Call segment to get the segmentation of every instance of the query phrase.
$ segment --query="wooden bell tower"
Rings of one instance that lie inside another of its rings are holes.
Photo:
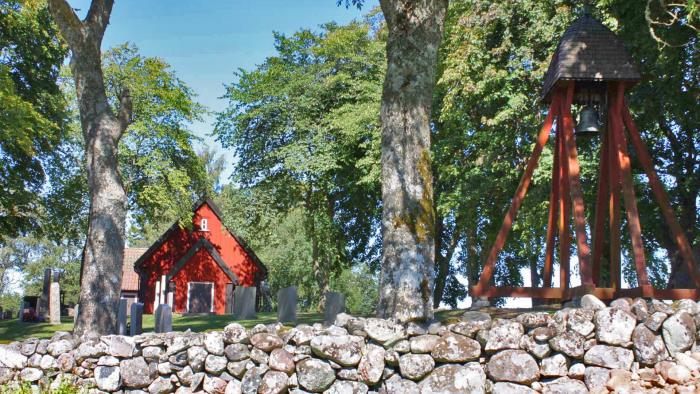
[[[525,171],[481,274],[479,281],[471,290],[472,297],[531,297],[543,299],[566,300],[592,293],[602,300],[620,297],[651,297],[663,299],[698,298],[700,278],[690,245],[676,218],[662,183],[655,171],[651,157],[631,116],[624,97],[625,91],[640,81],[640,75],[622,41],[602,23],[586,14],[573,23],[565,32],[553,56],[545,78],[542,98],[551,105]],[[552,130],[554,135],[554,160],[549,207],[543,275],[543,287],[497,287],[492,285],[494,268],[529,186],[540,156]],[[695,284],[694,289],[656,289],[649,283],[641,228],[634,187],[628,146],[630,142],[648,178],[652,191]],[[601,130],[602,140],[594,221],[590,228],[593,248],[589,246],[572,113],[573,104],[592,106],[603,112]],[[620,236],[622,200],[624,205],[631,242],[638,287],[621,289]],[[572,216],[579,268],[582,285],[574,288],[569,287],[570,269],[571,220]],[[559,242],[560,282],[558,288],[551,285],[556,238]],[[601,276],[604,248],[609,248],[609,282],[603,283]]]

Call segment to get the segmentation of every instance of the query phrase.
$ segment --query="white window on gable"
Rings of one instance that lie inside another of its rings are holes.
[[[204,218],[200,220],[200,231],[209,231],[208,228],[208,220]]]

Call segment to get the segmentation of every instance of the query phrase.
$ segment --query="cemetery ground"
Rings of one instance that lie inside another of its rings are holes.
[[[17,319],[0,320],[0,344],[4,344],[33,337],[38,338],[49,338],[57,331],[73,331],[73,318],[65,316],[61,318],[61,324],[55,325],[44,323],[21,322]],[[187,315],[173,314],[173,331],[185,331],[189,329],[194,332],[203,332],[215,330],[221,330],[228,324],[234,321],[230,315]],[[485,308],[480,310],[490,314],[494,317],[511,318],[523,312],[538,310],[542,311],[553,312],[559,309],[559,305],[549,305],[549,306],[527,309]],[[258,313],[256,319],[236,321],[248,329],[258,324],[271,324],[277,321],[276,312]],[[444,310],[436,312],[435,319],[444,323],[448,323],[459,318],[467,309],[455,309],[453,310]],[[323,322],[323,314],[312,312],[299,312],[296,324],[311,324]],[[143,314],[143,332],[153,332],[155,324],[154,315],[150,314]],[[292,322],[285,325],[291,326]]]

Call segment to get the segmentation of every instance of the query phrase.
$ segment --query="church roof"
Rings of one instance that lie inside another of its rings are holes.
[[[545,77],[542,97],[549,102],[550,94],[557,83],[562,80],[603,81],[621,81],[636,82],[642,79],[636,65],[626,49],[623,41],[599,21],[589,15],[585,15],[575,21],[565,32],[553,56]]]

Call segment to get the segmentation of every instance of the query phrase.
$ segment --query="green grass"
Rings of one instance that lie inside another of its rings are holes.
[[[53,325],[46,323],[29,323],[21,322],[17,319],[7,320],[0,320],[0,343],[7,343],[32,337],[39,338],[49,338],[57,331],[73,331],[73,319],[69,317],[62,317],[60,325]],[[195,332],[204,332],[214,330],[220,330],[230,323],[235,321],[228,315],[210,315],[184,316],[176,314],[173,317],[173,331],[185,331],[189,329]],[[267,313],[258,313],[257,319],[236,321],[247,328],[251,328],[257,324],[268,324],[276,322],[276,313],[271,312]],[[312,324],[323,320],[323,315],[318,313],[298,313],[298,323]],[[154,315],[143,315],[143,332],[154,332]]]
[[[57,331],[73,331],[73,318],[63,317],[61,325],[53,325],[46,323],[23,323],[16,319],[10,320],[0,320],[0,343],[7,343],[32,337],[41,338],[49,338]],[[230,315],[196,315],[184,316],[176,314],[173,318],[173,331],[185,331],[189,329],[194,332],[203,332],[222,329],[227,325],[234,321]],[[536,310],[552,312],[559,306],[545,306],[532,309],[521,309],[489,308],[485,311],[496,317],[512,318],[521,312]],[[258,313],[257,319],[236,321],[247,328],[251,328],[257,324],[268,324],[276,322],[276,312]],[[457,309],[436,312],[435,319],[444,323],[452,323],[458,321],[464,310]],[[297,324],[311,324],[323,321],[323,314],[305,312],[307,313],[298,313],[298,319]],[[143,315],[143,332],[154,332],[154,315]]]

